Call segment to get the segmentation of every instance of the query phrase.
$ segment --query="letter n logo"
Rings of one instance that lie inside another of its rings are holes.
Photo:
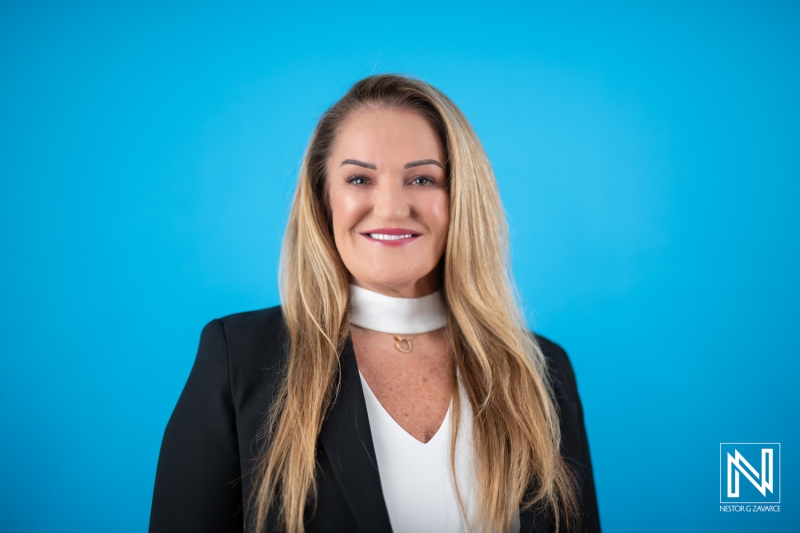
[[[780,503],[780,443],[720,443],[720,503]]]

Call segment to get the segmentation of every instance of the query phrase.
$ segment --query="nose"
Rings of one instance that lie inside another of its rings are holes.
[[[373,209],[375,214],[381,218],[387,220],[403,220],[409,217],[411,212],[410,199],[407,193],[403,189],[401,180],[393,179],[385,179],[377,189]]]

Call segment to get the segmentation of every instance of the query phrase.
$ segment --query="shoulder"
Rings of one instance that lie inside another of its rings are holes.
[[[256,342],[280,335],[285,326],[281,305],[227,315],[215,320],[220,322],[228,341],[243,342]]]
[[[582,509],[581,518],[581,531],[600,531],[599,517],[592,465],[582,403],[579,395],[575,376],[571,362],[564,349],[544,336],[535,335],[546,360],[548,372],[558,404],[559,425],[561,434],[560,449],[561,453],[576,475]]]
[[[288,336],[281,306],[266,308],[226,315],[208,322],[202,332],[199,351],[195,366],[198,372],[220,383],[232,396],[233,406],[237,413],[237,419],[250,429],[260,427],[263,406],[270,404],[280,383],[288,352]]]
[[[258,368],[263,369],[282,366],[288,339],[282,308],[277,306],[227,315],[209,322],[204,329],[204,336],[207,329],[218,330],[225,344],[230,372],[235,382],[237,376]]]
[[[554,391],[559,399],[575,399],[578,395],[576,380],[573,368],[569,358],[565,350],[558,344],[543,336],[538,334],[534,334],[537,342],[542,351],[546,361],[547,367],[548,375],[553,386]]]

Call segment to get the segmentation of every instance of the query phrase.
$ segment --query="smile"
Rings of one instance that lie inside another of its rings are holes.
[[[414,236],[413,234],[395,235],[384,234],[376,233],[367,233],[371,238],[379,240],[397,240],[401,239],[410,238]]]
[[[391,246],[389,247],[401,246],[416,240],[421,234],[409,228],[375,228],[360,234],[370,241],[383,246]]]

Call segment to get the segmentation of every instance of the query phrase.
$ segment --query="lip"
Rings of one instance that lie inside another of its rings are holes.
[[[384,246],[395,247],[404,245],[414,241],[422,234],[420,232],[406,228],[375,228],[361,233],[367,240]],[[404,235],[408,234],[412,235],[411,237],[393,240],[383,240],[372,238],[369,234],[400,235]]]

